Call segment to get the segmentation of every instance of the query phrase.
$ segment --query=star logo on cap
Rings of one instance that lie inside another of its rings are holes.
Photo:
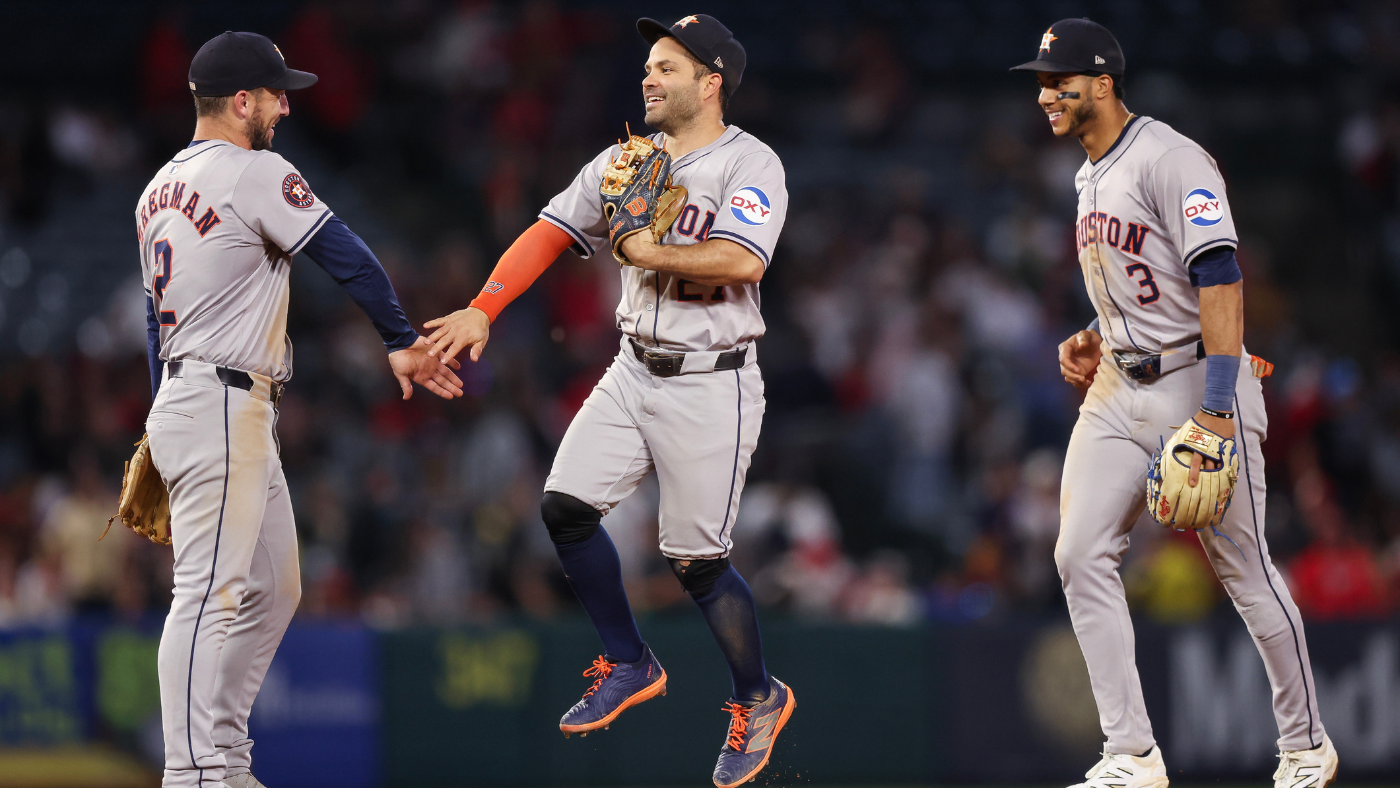
[[[274,44],[273,47],[274,51],[276,51],[280,58],[281,58],[285,61],[285,56],[281,53],[279,48]]]
[[[684,28],[691,23],[696,23],[699,21],[696,15],[689,15],[674,23],[672,27],[679,27]]]
[[[1051,43],[1058,38],[1052,34],[1053,27],[1048,29],[1044,34],[1039,49],[1048,52],[1050,49]]]

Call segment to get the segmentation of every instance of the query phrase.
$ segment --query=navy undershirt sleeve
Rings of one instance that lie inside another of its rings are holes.
[[[1207,250],[1197,255],[1189,264],[1189,274],[1192,287],[1206,287],[1230,284],[1240,281],[1243,277],[1235,255],[1235,250],[1227,246],[1222,246]]]
[[[151,381],[152,399],[154,400],[159,390],[163,375],[164,364],[159,355],[161,347],[160,330],[152,297],[147,295],[147,352]]]
[[[420,338],[407,319],[384,269],[367,245],[337,217],[332,216],[303,247],[303,251],[332,276],[345,290],[370,319],[390,352],[410,347]]]

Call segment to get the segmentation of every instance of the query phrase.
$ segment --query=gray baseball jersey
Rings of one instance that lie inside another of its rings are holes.
[[[1113,146],[1096,162],[1086,161],[1077,174],[1078,208],[1076,247],[1089,294],[1100,317],[1100,332],[1111,350],[1156,352],[1185,345],[1200,339],[1199,298],[1187,267],[1200,252],[1221,246],[1236,247],[1237,237],[1223,181],[1215,162],[1200,146],[1162,122],[1148,117],[1133,117]]]
[[[727,555],[732,545],[730,534],[766,407],[763,382],[752,341],[764,333],[757,284],[725,287],[702,286],[671,276],[624,265],[623,293],[617,312],[617,327],[641,343],[687,353],[681,375],[655,377],[637,360],[625,336],[618,356],[573,420],[560,445],[544,490],[568,494],[606,513],[632,493],[643,478],[655,470],[660,486],[659,537],[661,553],[674,558],[714,558]],[[678,158],[672,166],[673,181],[688,189],[688,201],[663,243],[692,244],[720,238],[745,246],[768,265],[783,224],[788,203],[783,167],[770,148],[732,125],[713,143]],[[554,198],[540,216],[571,234],[580,255],[611,254],[599,191],[603,169],[618,148],[612,146],[589,163],[566,190]],[[745,364],[737,370],[714,372],[718,352],[746,345]]]
[[[166,753],[165,788],[194,788],[219,784],[225,772],[249,769],[251,758],[247,719],[257,691],[298,602],[300,587],[294,518],[274,434],[276,415],[272,382],[290,378],[292,355],[286,332],[290,260],[332,215],[288,162],[270,151],[251,151],[221,140],[193,143],[159,170],[137,206],[136,217],[145,285],[160,326],[162,359],[184,362],[178,371],[167,367],[146,424],[154,463],[169,489],[174,557],[174,595],[161,640],[158,662]],[[251,391],[223,384],[214,365],[244,370],[255,380]]]
[[[286,332],[291,258],[333,214],[313,193],[297,170],[279,155],[270,151],[250,151],[224,141],[205,141],[193,145],[168,162],[148,185],[135,213],[146,293],[153,298],[160,327],[162,360],[197,360],[287,380],[292,374],[292,350]]]
[[[717,140],[672,162],[672,182],[688,189],[688,201],[662,243],[688,245],[715,237],[744,245],[768,265],[785,220],[788,201],[783,166],[774,151],[754,137],[731,124]],[[760,313],[759,284],[723,287],[698,285],[671,275],[626,266],[622,267],[623,293],[615,315],[618,329],[646,344],[676,351],[719,351],[742,345],[764,335],[765,325]],[[539,216],[566,231],[575,239],[573,249],[584,258],[610,249],[599,191],[603,170],[620,149],[612,145],[581,170],[569,187],[552,199]]]
[[[1055,554],[1073,625],[1087,663],[1108,752],[1140,754],[1156,744],[1134,661],[1133,626],[1118,569],[1134,523],[1145,517],[1145,479],[1148,462],[1163,439],[1198,411],[1207,369],[1191,354],[1185,365],[1161,364],[1168,372],[1155,380],[1135,381],[1120,370],[1107,350],[1159,352],[1193,344],[1201,337],[1199,299],[1188,266],[1201,251],[1237,243],[1223,182],[1214,161],[1198,145],[1157,120],[1132,118],[1116,142],[1098,162],[1086,162],[1075,180],[1080,193],[1076,242],[1088,292],[1098,312],[1105,353],[1082,406],[1066,452],[1061,491],[1061,527]],[[1236,434],[1242,461],[1235,498],[1217,534],[1204,530],[1200,536],[1205,553],[1252,634],[1268,671],[1282,750],[1308,749],[1320,743],[1324,736],[1302,623],[1288,588],[1270,558],[1263,528],[1267,492],[1260,448],[1268,427],[1261,384],[1242,363],[1235,394]]]

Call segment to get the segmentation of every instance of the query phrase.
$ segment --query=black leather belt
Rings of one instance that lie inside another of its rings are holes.
[[[1114,362],[1129,378],[1139,381],[1147,381],[1154,380],[1164,374],[1162,367],[1162,353],[1132,353],[1120,351],[1113,351]],[[1194,359],[1189,360],[1184,364],[1171,367],[1167,372],[1198,362],[1206,357],[1203,341],[1196,341]]]
[[[249,373],[231,368],[220,366],[215,366],[216,376],[226,385],[247,391],[251,391],[257,383]],[[284,388],[283,384],[276,381],[270,381],[269,399],[274,406],[278,404]],[[167,361],[168,377],[174,378],[183,376],[183,361]]]
[[[686,354],[682,352],[673,352],[648,348],[629,338],[636,358],[644,364],[650,374],[660,377],[668,377],[680,375]],[[719,353],[713,371],[723,371],[739,369],[744,365],[747,352],[747,347]]]

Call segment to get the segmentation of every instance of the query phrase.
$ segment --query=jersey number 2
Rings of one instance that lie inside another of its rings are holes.
[[[1141,289],[1147,291],[1149,295],[1137,294],[1137,299],[1142,306],[1155,302],[1160,296],[1160,291],[1154,280],[1150,270],[1144,263],[1134,263],[1127,266],[1125,270],[1130,279],[1139,271],[1143,278],[1135,280]]]
[[[155,275],[153,281],[153,291],[159,326],[175,326],[177,322],[175,311],[161,311],[160,307],[171,278],[172,255],[173,249],[167,238],[154,242],[153,250],[155,261]]]

